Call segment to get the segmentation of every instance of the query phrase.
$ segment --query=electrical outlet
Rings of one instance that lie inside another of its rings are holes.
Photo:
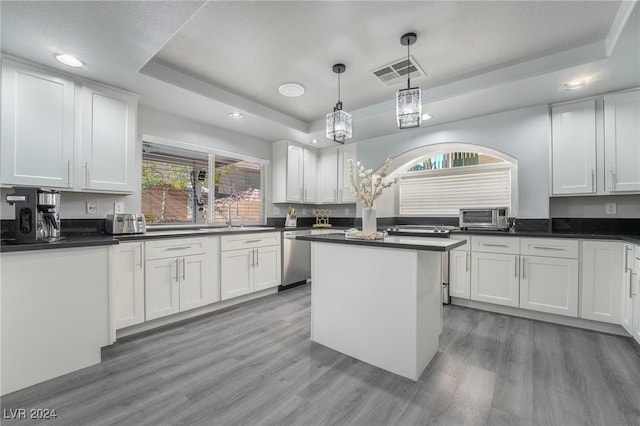
[[[114,212],[115,214],[124,213],[124,203],[122,202],[115,202],[114,205]]]
[[[96,200],[86,201],[86,213],[92,215],[97,214],[97,202]]]
[[[617,207],[616,203],[607,203],[605,204],[606,214],[616,214],[617,208]]]

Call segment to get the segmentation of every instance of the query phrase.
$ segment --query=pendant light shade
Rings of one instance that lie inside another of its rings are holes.
[[[343,143],[344,145],[345,140],[352,137],[352,119],[351,114],[342,110],[342,103],[340,100],[340,74],[346,70],[346,66],[343,64],[335,64],[332,68],[334,73],[338,73],[338,100],[332,112],[326,115],[326,137],[336,142]]]
[[[396,95],[396,112],[398,127],[402,129],[419,127],[422,119],[422,94],[420,88],[416,87],[412,88],[410,82],[411,65],[410,60],[409,46],[414,44],[418,36],[414,33],[406,33],[401,38],[401,44],[407,46],[407,88],[398,91]]]

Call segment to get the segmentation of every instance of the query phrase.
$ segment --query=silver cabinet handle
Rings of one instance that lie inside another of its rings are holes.
[[[245,244],[252,243],[257,243],[263,241],[260,239],[257,239],[253,240],[247,240],[246,239]]]
[[[177,258],[176,257],[175,262],[176,268],[175,281],[178,282],[179,280],[179,259]]]
[[[552,247],[548,246],[533,246],[534,249],[551,250],[558,251],[562,251],[566,249],[564,248]]]
[[[143,257],[142,242],[139,246],[139,260],[138,267],[139,265],[141,269],[143,265],[142,258],[143,260]]]
[[[597,192],[596,190],[595,175],[595,171],[593,168],[591,171],[591,179],[592,185],[591,192]]]
[[[522,269],[521,267],[522,277],[524,280],[525,276],[525,257],[522,257]]]
[[[67,165],[67,173],[68,183],[68,187],[73,187],[71,180],[71,160],[68,160]]]
[[[615,174],[612,167],[609,170],[609,176],[610,178],[608,184],[608,189],[609,191],[613,191],[614,187],[614,178]]]
[[[335,201],[337,201],[337,189],[334,189],[333,192],[334,192],[333,199]]]
[[[168,247],[164,250],[171,251],[183,250],[191,248],[191,246],[176,246],[172,247]]]
[[[632,250],[632,248],[628,246],[625,246],[625,250],[624,259],[625,257],[624,266],[625,264],[624,268],[625,270],[629,270],[630,269],[628,265],[628,252]]]
[[[254,267],[255,267],[255,249],[252,249],[251,256],[251,266]]]
[[[519,265],[519,261],[518,256],[515,256],[514,271],[514,276],[517,277],[519,276],[519,272],[518,269]]]
[[[186,278],[186,260],[184,256],[182,259],[182,279],[185,280]]]
[[[510,247],[506,244],[487,243],[486,243],[481,243],[481,245],[485,246],[496,247],[500,247],[506,248]]]
[[[256,255],[255,253],[255,266],[258,267],[259,267],[259,249],[256,248],[255,251]]]
[[[629,298],[632,298],[633,296],[632,292],[633,284],[633,279],[635,274],[634,273],[630,271],[629,276]]]
[[[88,162],[85,162],[85,187],[87,187],[88,189],[90,180],[89,177],[89,173]]]
[[[469,270],[469,260],[470,256],[469,252],[466,252],[465,267],[465,272],[468,272]]]

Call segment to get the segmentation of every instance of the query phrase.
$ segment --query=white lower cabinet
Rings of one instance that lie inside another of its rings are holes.
[[[146,320],[151,320],[209,304],[215,300],[214,290],[216,281],[212,273],[212,255],[207,238],[179,239],[147,242],[145,269],[145,300]]]
[[[222,237],[221,244],[221,300],[225,300],[281,285],[281,257],[280,232],[276,233],[267,233],[255,235],[245,235]]]
[[[519,307],[519,277],[518,273],[519,257],[517,254],[503,254],[479,252],[471,252],[471,299],[479,301],[515,307]]]
[[[532,256],[521,256],[520,279],[520,308],[574,317],[578,315],[578,291],[579,277],[578,259],[572,259]]]
[[[115,255],[114,264],[114,327],[118,329],[142,323],[145,321],[144,278],[144,269],[143,242],[135,242],[133,243],[122,243],[116,246],[114,250]]]
[[[471,295],[471,263],[469,250],[463,250],[455,249],[449,252],[449,286],[450,296],[455,297],[469,299]]]
[[[619,242],[597,241],[582,241],[582,276],[581,299],[581,318],[616,324],[621,324],[621,285],[623,278],[623,245]]]

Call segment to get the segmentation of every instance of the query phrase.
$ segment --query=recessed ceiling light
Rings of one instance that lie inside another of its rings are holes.
[[[422,120],[424,121],[429,120],[433,118],[433,116],[427,113],[426,113],[422,115]]]
[[[55,57],[59,62],[65,65],[76,68],[80,68],[84,66],[84,63],[75,57],[71,55],[65,54],[57,54]]]
[[[301,96],[304,92],[304,87],[297,83],[285,83],[280,85],[278,89],[280,94],[287,97],[296,97]]]
[[[574,81],[570,81],[563,84],[563,88],[566,90],[575,90],[583,88],[586,84],[586,80],[572,80]]]
[[[319,143],[319,140],[318,139],[314,139],[310,142],[313,144],[314,144],[314,145]]]
[[[228,115],[230,118],[235,119],[243,119],[244,117],[244,115],[242,113],[238,112],[229,112]]]

